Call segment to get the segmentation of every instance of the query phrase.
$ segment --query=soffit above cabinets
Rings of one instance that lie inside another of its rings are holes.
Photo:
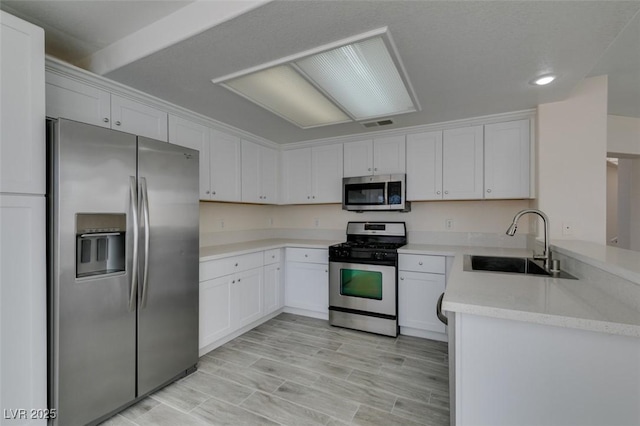
[[[308,1],[254,0],[245,2],[193,2],[153,23],[173,22],[169,28],[197,27],[198,33],[169,39],[171,31],[147,39],[147,43],[157,43],[144,57],[127,52],[136,46],[114,43],[101,50],[111,52],[110,62],[118,67],[100,67],[106,77],[277,143],[286,143],[364,133],[374,130],[353,122],[314,128],[302,129],[222,87],[211,84],[211,77],[227,75],[381,27],[389,28],[422,110],[393,117],[392,129],[535,108],[537,104],[564,100],[584,77],[608,72],[610,89],[609,109],[623,116],[640,105],[640,73],[637,44],[633,42],[639,23],[640,1],[601,1],[579,2],[526,0],[517,2],[451,1]],[[557,80],[545,87],[535,87],[528,83],[536,77],[548,73],[558,75]],[[68,14],[85,26],[100,25],[101,15],[76,17],[71,9]],[[188,14],[215,4],[222,18],[213,13]],[[102,56],[94,55],[80,65],[91,68]],[[626,84],[626,90],[619,90],[618,75]]]

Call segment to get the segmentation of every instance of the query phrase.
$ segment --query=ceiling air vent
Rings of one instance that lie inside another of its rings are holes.
[[[375,127],[384,126],[393,124],[393,121],[390,119],[386,119],[384,120],[383,120],[367,122],[362,123],[364,127],[368,128]]]

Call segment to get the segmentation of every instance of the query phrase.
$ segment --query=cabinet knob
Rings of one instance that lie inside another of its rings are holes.
[[[404,280],[405,278],[404,277],[400,277],[400,280]]]
[[[325,269],[325,273],[329,272],[327,271],[329,270]]]
[[[280,270],[279,266],[277,269],[278,270]]]
[[[238,265],[238,263],[235,263],[235,267],[239,266]]]
[[[108,123],[109,122],[109,118],[105,118],[107,117],[103,118],[103,122]]]
[[[116,121],[115,123],[118,127],[119,125],[120,127],[121,123],[120,121]]]
[[[377,171],[379,169],[375,168],[374,167],[374,171]]]
[[[449,194],[449,191],[444,191],[445,194]]]
[[[309,257],[308,256],[308,254],[305,254],[305,258]]]
[[[212,194],[215,195],[216,193],[216,191],[213,191]]]
[[[240,277],[237,281],[240,282],[241,282],[241,281]]]
[[[441,195],[441,191],[437,191],[436,193],[437,195]]]
[[[232,284],[236,282],[234,279],[232,282]]]
[[[368,171],[371,171],[373,169],[369,168],[368,167]]]
[[[210,190],[209,192],[207,189],[206,194],[210,194]]]
[[[422,266],[423,264],[423,262],[421,261],[419,261],[419,265]]]
[[[491,189],[487,189],[487,193],[491,193]]]
[[[307,199],[310,199],[310,196],[307,196]]]
[[[315,196],[312,196],[312,199],[315,199]]]
[[[273,260],[275,257],[275,255],[272,255]]]

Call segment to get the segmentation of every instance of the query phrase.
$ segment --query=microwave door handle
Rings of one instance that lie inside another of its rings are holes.
[[[149,209],[147,185],[146,178],[142,177],[140,179],[140,185],[142,197],[142,208],[144,217],[143,221],[145,233],[144,246],[144,262],[142,286],[141,309],[145,307],[146,305],[148,289],[149,259],[150,241],[150,224]]]
[[[131,290],[128,309],[131,313],[135,309],[135,305],[137,292],[138,258],[138,240],[139,236],[138,215],[138,201],[136,179],[134,176],[130,176],[130,192],[133,228],[133,253],[131,273]]]

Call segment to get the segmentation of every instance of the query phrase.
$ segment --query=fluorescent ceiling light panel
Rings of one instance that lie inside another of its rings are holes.
[[[312,127],[351,121],[349,117],[331,102],[299,74],[287,65],[281,65],[231,80],[223,83],[228,88],[284,118],[303,128]]]
[[[420,110],[419,105],[400,60],[395,54],[395,47],[385,27],[361,35],[323,46],[250,69],[212,80],[301,127],[307,128],[354,121],[375,119]]]
[[[415,107],[395,64],[381,37],[378,37],[345,46],[296,61],[295,64],[318,86],[357,120],[361,120],[416,111]]]

